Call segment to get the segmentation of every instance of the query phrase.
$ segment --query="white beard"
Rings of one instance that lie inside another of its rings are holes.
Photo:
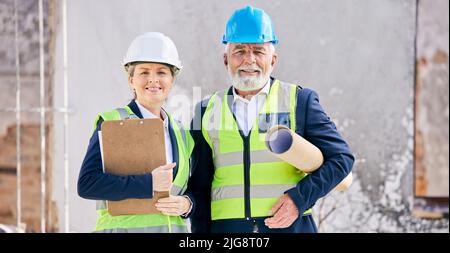
[[[259,76],[253,77],[254,76],[248,77],[243,77],[239,76],[239,72],[240,68],[238,68],[234,77],[231,73],[229,67],[228,70],[230,79],[233,86],[235,88],[242,91],[251,91],[260,89],[264,87],[264,86],[267,82],[269,80],[271,71],[267,71],[267,73],[263,73],[256,65],[253,65],[245,67],[251,67],[258,69],[260,72]]]

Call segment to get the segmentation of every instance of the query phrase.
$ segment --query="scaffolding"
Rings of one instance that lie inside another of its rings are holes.
[[[19,0],[14,0],[14,31],[15,53],[16,79],[16,107],[15,109],[16,115],[16,169],[17,199],[17,227],[18,231],[23,231],[22,219],[21,192],[21,141],[20,143],[21,137],[21,108],[20,104],[21,92],[20,67],[19,46],[18,33],[18,8],[17,1]]]
[[[46,159],[47,149],[46,144],[47,138],[46,123],[47,125],[46,113],[62,113],[64,118],[63,128],[64,136],[63,140],[64,146],[64,232],[69,232],[69,172],[68,137],[69,115],[68,104],[69,100],[68,91],[68,74],[67,67],[68,63],[67,44],[67,0],[61,0],[61,5],[63,44],[62,50],[63,60],[63,91],[64,103],[62,108],[58,108],[46,105],[45,80],[44,20],[44,5],[43,0],[38,1],[39,50],[39,107],[33,108],[22,108],[21,99],[21,86],[20,47],[19,49],[20,39],[18,9],[18,0],[14,0],[14,37],[15,79],[16,86],[15,95],[15,108],[0,108],[0,112],[15,112],[16,134],[16,225],[15,231],[19,232],[25,232],[26,225],[23,223],[22,210],[22,148],[21,141],[22,135],[21,130],[22,122],[21,113],[26,112],[39,113],[40,117],[39,125],[40,147],[40,231],[43,233],[47,232],[47,219],[46,214],[48,209],[46,204],[47,192],[47,168]]]
[[[69,232],[69,184],[69,173],[68,140],[68,92],[68,68],[67,31],[67,0],[62,0],[62,4],[63,34],[63,67],[64,103],[64,129],[63,127],[64,135],[64,212],[65,216],[64,220],[65,228],[64,228],[66,233]]]

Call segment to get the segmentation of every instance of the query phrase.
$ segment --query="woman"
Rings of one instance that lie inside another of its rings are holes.
[[[140,35],[134,39],[129,48],[123,64],[128,74],[129,85],[134,92],[135,97],[126,107],[99,114],[95,123],[95,130],[90,140],[89,146],[80,171],[78,182],[78,193],[82,198],[97,200],[97,213],[96,232],[188,232],[184,220],[190,212],[193,204],[189,196],[183,195],[189,175],[189,158],[191,150],[191,138],[188,132],[184,132],[179,123],[174,121],[171,117],[162,107],[173,85],[175,78],[179,73],[182,67],[178,57],[177,49],[171,39],[161,33],[151,32]],[[122,176],[113,175],[103,172],[98,133],[103,121],[133,118],[159,118],[163,119],[164,124],[167,164],[154,169],[151,174]],[[173,182],[170,197],[159,200],[155,207],[163,214],[127,215],[111,216],[106,209],[106,200],[116,201],[131,198],[152,198],[154,191],[167,191]]]

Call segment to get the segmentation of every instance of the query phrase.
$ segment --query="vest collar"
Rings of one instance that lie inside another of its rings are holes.
[[[234,100],[233,91],[234,87],[232,86],[229,88],[228,89],[226,98],[227,100],[228,109],[231,114],[233,118],[237,125],[237,120],[235,115],[234,115],[232,107]],[[247,136],[243,133],[242,129],[238,129],[240,134],[243,139],[248,138],[250,137],[251,131],[251,129]],[[276,79],[275,78],[271,76],[270,79],[270,88],[268,93],[267,96],[269,96],[272,86]],[[267,99],[266,102],[267,104]]]
[[[135,101],[136,100],[132,100],[128,105],[128,106],[134,114],[138,117],[142,119],[143,117],[140,111],[138,106]]]

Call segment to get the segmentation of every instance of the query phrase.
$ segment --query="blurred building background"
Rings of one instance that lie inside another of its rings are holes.
[[[186,124],[193,113],[181,113],[179,107],[191,108],[203,97],[228,85],[227,73],[222,61],[223,47],[221,40],[227,19],[235,9],[249,4],[265,10],[272,17],[280,43],[276,48],[280,60],[273,75],[284,81],[297,83],[317,91],[322,105],[350,145],[357,159],[353,169],[354,181],[350,189],[342,193],[333,192],[316,203],[314,210],[315,218],[321,232],[449,232],[448,211],[449,181],[449,108],[448,83],[449,2],[445,0],[278,0],[274,1],[164,0],[94,0],[0,0],[0,222],[15,230],[20,229],[29,232],[91,232],[95,223],[95,202],[79,198],[76,189],[77,176],[92,132],[93,121],[97,113],[125,105],[132,97],[121,62],[131,40],[141,32],[160,31],[172,38],[177,45],[184,68],[165,107]]]

